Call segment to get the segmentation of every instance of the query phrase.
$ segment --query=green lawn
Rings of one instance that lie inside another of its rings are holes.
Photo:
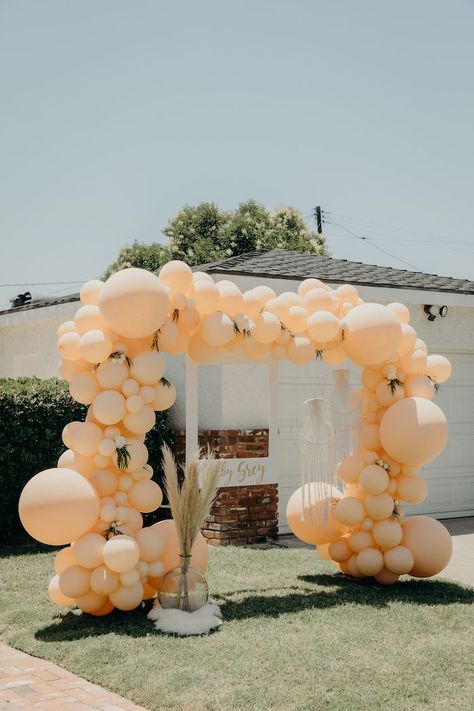
[[[320,562],[311,550],[212,548],[208,578],[214,599],[221,605],[226,624],[208,637],[176,638],[157,633],[142,609],[133,613],[117,613],[102,619],[59,613],[48,601],[46,590],[52,567],[52,552],[26,552],[0,557],[0,637],[14,647],[53,661],[78,674],[123,695],[150,709],[282,711],[333,709],[338,711],[432,709],[472,710],[474,687],[472,661],[474,657],[473,612],[474,591],[447,582],[407,580],[390,589],[350,580],[334,572],[332,565]]]

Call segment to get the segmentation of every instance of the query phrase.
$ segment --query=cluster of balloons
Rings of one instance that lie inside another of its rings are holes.
[[[447,425],[441,410],[431,401],[437,385],[448,378],[452,369],[445,357],[428,355],[426,347],[409,324],[409,310],[398,302],[387,306],[363,302],[354,286],[343,285],[334,290],[313,277],[302,281],[297,292],[276,293],[265,285],[243,292],[229,280],[214,281],[208,273],[194,272],[184,262],[172,261],[163,266],[158,275],[134,267],[113,274],[107,281],[89,280],[80,291],[81,305],[73,320],[62,324],[58,331],[58,349],[61,356],[60,374],[68,383],[73,399],[88,406],[86,421],[67,424],[62,435],[67,449],[60,457],[57,468],[40,472],[26,485],[19,502],[20,518],[30,535],[49,545],[68,545],[56,556],[56,572],[49,589],[51,600],[62,605],[73,604],[94,615],[105,615],[115,607],[127,611],[154,594],[164,573],[179,564],[177,533],[171,520],[144,529],[142,514],[156,509],[162,502],[162,490],[153,480],[144,439],[155,423],[155,411],[169,409],[176,399],[175,387],[164,377],[163,351],[172,354],[188,353],[197,363],[210,363],[223,352],[239,354],[248,359],[275,358],[303,364],[318,356],[334,366],[350,359],[362,368],[363,425],[360,430],[361,454],[340,461],[337,474],[346,484],[343,498],[336,489],[327,492],[331,508],[330,519],[318,522],[301,512],[301,496],[292,496],[288,510],[290,525],[301,538],[318,545],[319,554],[329,557],[350,575],[373,575],[381,582],[394,582],[400,574],[432,575],[449,555],[450,539],[442,525],[420,517],[403,523],[398,501],[417,503],[426,496],[426,485],[419,474],[420,466],[438,455],[446,443]],[[208,548],[202,536],[198,536],[192,565],[205,573]]]
[[[144,443],[145,437],[155,424],[155,411],[167,410],[176,401],[175,387],[163,377],[165,365],[159,350],[170,342],[177,329],[172,317],[178,307],[167,284],[153,274],[142,269],[128,269],[113,275],[105,283],[95,280],[85,283],[80,292],[81,305],[72,321],[64,322],[58,330],[58,349],[61,356],[60,373],[68,382],[71,395],[76,401],[88,406],[85,422],[70,422],[63,430],[62,438],[67,450],[60,456],[56,468],[40,472],[28,482],[20,497],[19,510],[24,527],[35,539],[50,545],[67,545],[55,557],[55,575],[49,585],[49,596],[58,605],[75,605],[85,612],[101,617],[114,609],[130,610],[154,595],[164,574],[179,563],[179,546],[174,522],[169,520],[144,529],[142,514],[154,511],[162,502],[162,489],[152,480],[153,470],[147,463],[148,451]],[[207,565],[207,544],[200,534],[193,550],[193,566],[205,573]]]
[[[421,515],[405,520],[400,503],[419,504],[427,497],[427,485],[420,473],[422,465],[436,458],[444,448],[447,440],[447,421],[440,408],[432,400],[439,385],[451,376],[451,365],[444,356],[428,355],[426,346],[409,324],[410,312],[403,304],[393,303],[386,306],[375,304],[360,304],[348,310],[340,321],[344,338],[339,348],[362,369],[362,387],[359,392],[362,416],[359,431],[360,453],[347,456],[338,463],[336,476],[344,485],[344,495],[332,487],[325,489],[322,483],[311,485],[303,498],[300,488],[290,498],[287,509],[289,525],[295,534],[304,541],[316,545],[320,557],[334,562],[345,573],[354,577],[374,577],[381,584],[392,584],[404,573],[423,578],[435,575],[445,567],[451,557],[452,545],[448,531],[436,520]],[[303,510],[303,501],[310,502],[310,511]]]

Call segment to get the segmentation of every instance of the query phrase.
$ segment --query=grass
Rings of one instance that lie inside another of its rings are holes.
[[[351,580],[335,573],[331,565],[319,561],[311,550],[212,548],[208,578],[214,599],[221,605],[225,621],[221,630],[206,637],[181,638],[159,635],[141,610],[97,619],[60,613],[47,601],[46,586],[52,570],[52,552],[25,551],[0,557],[0,637],[9,644],[31,654],[48,659],[151,710],[174,709],[198,711],[354,711],[422,709],[472,710],[474,641],[472,636],[474,591],[449,582],[408,580],[388,588]]]

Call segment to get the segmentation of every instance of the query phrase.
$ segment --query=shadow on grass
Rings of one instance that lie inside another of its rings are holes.
[[[16,557],[20,556],[29,555],[33,556],[39,553],[54,553],[61,549],[60,547],[54,546],[50,546],[33,541],[29,542],[25,542],[15,545],[4,545],[0,546],[0,558]]]
[[[260,617],[277,618],[282,615],[313,609],[325,609],[350,604],[366,605],[376,608],[384,608],[396,602],[419,606],[424,605],[431,606],[457,604],[474,604],[474,591],[450,582],[435,580],[430,581],[412,580],[401,581],[394,586],[381,586],[370,580],[354,580],[342,575],[317,574],[298,576],[303,584],[288,587],[238,591],[213,596],[221,608],[225,621],[238,620]],[[75,616],[72,612],[60,616],[52,623],[36,632],[35,638],[44,642],[52,642],[78,640],[86,637],[116,634],[138,638],[157,633],[146,616],[152,604],[148,602],[136,611],[127,613],[116,611],[104,618],[95,618],[88,615]],[[242,599],[233,599],[242,594],[247,595]]]

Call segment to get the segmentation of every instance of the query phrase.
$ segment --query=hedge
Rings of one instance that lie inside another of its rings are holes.
[[[25,483],[39,471],[56,466],[58,458],[65,448],[61,438],[62,429],[68,422],[85,419],[86,407],[73,401],[69,394],[67,383],[55,378],[45,380],[33,377],[23,377],[15,379],[0,379],[0,510],[2,514],[2,525],[0,531],[0,545],[22,543],[28,538],[18,517],[18,500]],[[154,479],[161,484],[160,448],[163,442],[174,444],[166,412],[158,413],[156,426],[147,436],[146,444],[149,450],[149,461],[154,469]],[[168,516],[167,509],[159,514],[149,515],[147,523]]]

